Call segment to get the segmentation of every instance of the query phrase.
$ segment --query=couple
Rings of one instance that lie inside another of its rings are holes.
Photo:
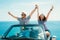
[[[21,23],[19,24],[24,24],[22,25],[27,24],[31,17],[34,12],[37,11],[37,12],[38,16],[37,14],[38,18],[38,24],[41,25],[41,24],[44,25],[45,31],[48,38],[50,35],[50,33],[45,25],[45,23],[47,20],[50,14],[53,9],[53,5],[52,7],[49,11],[46,17],[44,14],[40,14],[39,16],[39,9],[38,5],[35,5],[35,7],[31,12],[29,16],[28,14],[27,18],[25,12],[22,12],[21,17],[22,18],[18,17],[17,17],[13,15],[9,12],[8,13],[9,15],[16,19]]]

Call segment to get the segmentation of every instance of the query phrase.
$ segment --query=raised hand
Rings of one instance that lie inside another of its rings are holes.
[[[50,10],[52,11],[54,7],[53,4]]]
[[[9,15],[16,19],[17,19],[17,17],[13,15],[9,12],[8,13]]]
[[[12,13],[8,12],[9,15],[12,15],[10,14]]]
[[[36,3],[35,8],[38,9],[38,5]]]
[[[48,19],[49,16],[54,7],[52,6],[47,15],[46,19]]]
[[[35,5],[35,7],[31,12],[29,16],[31,17],[32,15],[36,10],[37,9],[37,5]]]

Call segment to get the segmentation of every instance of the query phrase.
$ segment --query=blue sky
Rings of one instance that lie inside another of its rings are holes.
[[[58,4],[60,4],[60,0],[0,0],[0,21],[15,21],[17,20],[8,15],[9,10],[13,15],[20,17],[22,16],[20,15],[23,10],[27,15],[27,17],[34,8],[36,3],[37,4],[38,4],[40,9],[40,13],[44,13],[42,14],[47,15],[48,12],[52,5],[54,6],[54,8],[49,17],[48,21],[56,21],[60,20],[60,10],[59,12],[60,8],[59,9],[60,5]],[[31,20],[37,20],[37,15],[36,17],[37,13],[35,12],[32,16]]]

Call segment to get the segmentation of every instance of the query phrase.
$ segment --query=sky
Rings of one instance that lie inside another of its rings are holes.
[[[27,17],[34,8],[35,8],[35,4],[38,4],[39,8],[39,13],[41,14],[42,13],[46,16],[49,10],[52,6],[53,4],[54,8],[50,15],[49,16],[48,21],[60,21],[60,8],[58,7],[60,7],[59,3],[60,5],[60,0],[0,0],[0,21],[18,21],[9,15],[8,16],[8,12],[11,12],[14,16],[21,17],[20,13],[21,14],[23,12],[25,12],[27,15]],[[37,20],[37,12],[35,11],[30,20]]]

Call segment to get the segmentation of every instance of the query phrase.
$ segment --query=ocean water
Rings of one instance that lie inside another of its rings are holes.
[[[60,40],[60,21],[47,21],[46,24],[47,27],[50,31],[52,36],[55,35],[56,36],[56,40]],[[19,24],[19,22],[15,21],[3,21],[1,22],[0,23],[0,36],[2,36],[7,29],[12,25]],[[20,29],[18,28],[14,28],[13,31],[11,31],[9,35],[11,35],[15,33],[16,33],[16,30],[18,33]],[[38,23],[34,21],[31,21],[33,22],[29,22],[32,23]]]

